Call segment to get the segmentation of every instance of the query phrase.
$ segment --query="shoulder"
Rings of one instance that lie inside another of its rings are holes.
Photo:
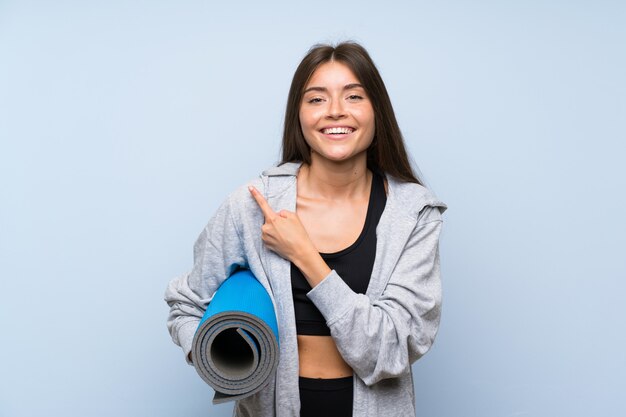
[[[417,219],[419,223],[437,220],[441,220],[441,215],[447,210],[447,205],[437,197],[433,191],[420,184],[402,181],[390,175],[385,174],[388,185],[388,201],[391,201],[396,207],[400,208],[410,216]]]
[[[294,181],[300,164],[294,163],[288,163],[278,166],[272,166],[266,169],[257,177],[249,180],[232,191],[227,198],[227,202],[233,212],[249,212],[249,208],[256,209],[259,207],[251,194],[248,187],[253,186],[264,196],[266,200],[271,196],[284,192]]]
[[[262,178],[254,178],[240,185],[231,192],[227,197],[225,203],[229,207],[229,211],[233,213],[249,212],[251,208],[257,208],[257,204],[250,192],[248,187],[253,186],[264,195],[266,195],[266,188]]]

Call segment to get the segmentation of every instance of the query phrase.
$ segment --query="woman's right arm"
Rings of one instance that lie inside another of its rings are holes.
[[[221,283],[239,266],[247,265],[240,234],[233,219],[233,210],[234,204],[232,194],[218,209],[201,233],[194,245],[194,263],[193,268],[190,272],[172,280],[167,287],[165,294],[165,300],[170,307],[167,326],[174,343],[182,347],[187,362],[191,364],[191,351],[194,334],[210,300]]]

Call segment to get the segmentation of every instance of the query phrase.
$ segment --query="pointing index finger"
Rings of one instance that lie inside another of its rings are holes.
[[[261,193],[253,186],[248,186],[249,190],[255,200],[259,206],[266,220],[274,217],[275,213],[269,205]]]

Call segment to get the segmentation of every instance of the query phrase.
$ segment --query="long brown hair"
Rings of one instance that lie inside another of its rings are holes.
[[[386,87],[375,65],[367,52],[360,44],[353,42],[343,42],[334,46],[326,44],[314,45],[300,63],[295,72],[288,95],[282,144],[282,163],[300,161],[311,164],[310,148],[303,135],[299,118],[299,112],[305,87],[313,73],[320,65],[330,61],[344,63],[354,74],[362,85],[372,103],[375,117],[375,133],[372,143],[367,151],[367,165],[372,169],[385,172],[401,180],[421,184],[411,166],[400,129],[396,119]]]

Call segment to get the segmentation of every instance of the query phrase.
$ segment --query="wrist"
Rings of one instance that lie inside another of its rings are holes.
[[[301,254],[297,258],[292,261],[300,270],[311,287],[313,288],[323,280],[331,271],[331,270],[326,263],[317,250],[314,247],[313,249],[303,250]]]
[[[316,249],[312,244],[306,244],[308,245],[303,245],[299,247],[294,254],[291,260],[299,269],[301,266],[308,263],[317,256],[320,256],[318,251]]]

